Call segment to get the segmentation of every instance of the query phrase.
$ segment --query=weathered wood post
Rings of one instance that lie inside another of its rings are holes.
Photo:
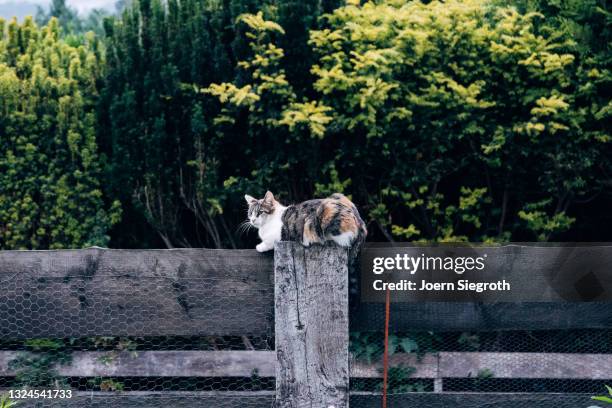
[[[275,331],[277,360],[276,365],[276,408],[348,408],[349,379],[348,290],[348,251],[334,245],[303,247],[300,243],[288,242],[278,242],[275,247]]]

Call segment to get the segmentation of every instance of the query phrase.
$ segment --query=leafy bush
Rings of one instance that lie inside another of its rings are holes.
[[[360,5],[351,3],[324,17],[324,29],[311,31],[310,44],[318,58],[310,69],[315,77],[310,98],[298,98],[296,89],[285,77],[283,66],[284,51],[277,46],[284,30],[261,13],[243,17],[252,53],[237,65],[244,73],[236,81],[210,85],[206,92],[216,96],[222,107],[214,122],[218,133],[230,135],[243,128],[252,138],[246,141],[246,151],[257,152],[256,143],[264,143],[267,150],[256,157],[252,174],[232,174],[233,184],[264,187],[294,185],[292,169],[298,169],[308,194],[344,190],[365,207],[370,221],[386,239],[440,241],[505,241],[518,238],[543,240],[557,239],[577,223],[570,210],[610,192],[607,175],[610,169],[610,134],[602,119],[607,117],[607,100],[601,99],[611,75],[605,65],[597,69],[576,50],[575,43],[562,30],[554,31],[540,15],[475,0],[424,3],[391,0]],[[295,196],[295,192],[281,188],[281,195]],[[580,214],[583,224],[590,217]]]
[[[119,202],[107,206],[104,201],[100,177],[101,165],[96,138],[96,114],[97,82],[102,75],[104,61],[101,45],[95,37],[88,35],[82,44],[70,45],[61,39],[57,21],[53,18],[46,27],[38,28],[30,18],[20,25],[14,20],[7,24],[0,18],[0,249],[12,249],[65,248],[107,244],[109,240],[108,231],[118,220],[120,213]]]

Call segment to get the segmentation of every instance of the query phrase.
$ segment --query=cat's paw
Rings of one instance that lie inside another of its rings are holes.
[[[272,248],[270,248],[262,242],[263,243],[258,244],[255,248],[259,253],[265,252],[271,249]]]

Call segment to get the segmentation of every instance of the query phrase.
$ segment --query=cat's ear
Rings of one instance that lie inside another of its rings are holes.
[[[274,196],[272,192],[268,191],[267,191],[263,199],[263,203],[262,203],[264,207],[271,209],[274,207]]]
[[[273,203],[274,199],[274,196],[272,192],[271,191],[267,191],[264,197],[264,202],[271,203]]]
[[[250,205],[257,201],[255,198],[247,194],[245,194],[244,197],[247,203],[248,204]]]

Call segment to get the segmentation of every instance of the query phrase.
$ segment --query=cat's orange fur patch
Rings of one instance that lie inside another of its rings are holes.
[[[331,200],[324,200],[323,206],[323,210],[321,216],[321,224],[324,225],[329,225],[332,221],[334,218],[336,214],[335,207],[331,202]]]
[[[357,225],[355,217],[352,216],[348,214],[343,214],[341,215],[340,226],[340,230],[343,232],[350,232],[357,233],[358,229],[358,225]]]
[[[303,238],[304,242],[313,243],[319,243],[320,241],[318,236],[314,230],[313,229],[310,221],[306,221],[304,224],[303,234]]]
[[[337,200],[341,202],[341,203],[349,208],[350,208],[354,205],[353,204],[347,197],[343,196]]]

